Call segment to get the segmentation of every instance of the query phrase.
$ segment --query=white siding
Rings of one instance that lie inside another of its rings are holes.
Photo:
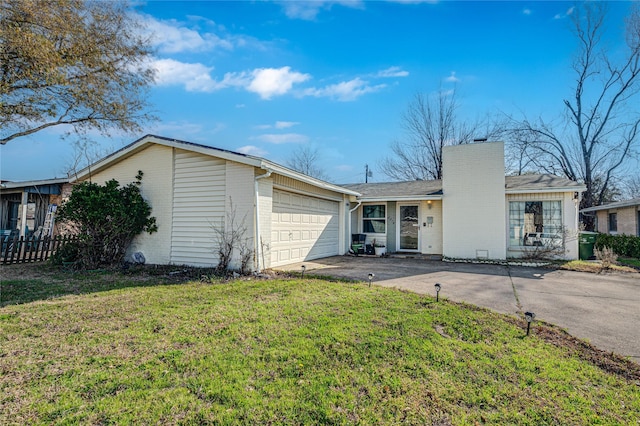
[[[226,161],[188,151],[176,150],[174,160],[174,187],[171,256],[171,264],[186,264],[196,266],[210,267],[218,265],[218,257],[215,251],[216,236],[213,227],[224,225],[226,190]]]
[[[460,258],[483,258],[502,259],[506,258],[505,178],[504,173],[504,143],[480,143],[466,145],[448,146],[443,149],[443,253],[445,257]]]
[[[230,161],[226,161],[226,182],[225,213],[227,222],[226,225],[229,229],[229,216],[235,209],[235,218],[234,218],[236,230],[244,229],[245,233],[240,244],[245,244],[247,249],[251,250],[255,249],[254,242],[255,238],[254,221],[254,207],[255,203],[254,184],[254,167]],[[231,269],[239,269],[241,265],[240,260],[239,245],[233,253],[233,259],[230,265]]]
[[[300,261],[315,259],[340,254],[340,204],[339,202],[273,189],[273,207],[271,231],[271,267],[279,266]]]
[[[94,183],[104,184],[107,180],[116,179],[122,186],[134,181],[139,170],[143,171],[141,190],[142,195],[152,208],[152,214],[156,219],[158,231],[152,234],[144,233],[137,236],[132,243],[128,250],[128,254],[135,252],[142,252],[148,264],[167,264],[170,260],[171,231],[172,215],[172,188],[173,148],[157,145],[153,145],[122,160],[103,171],[90,176]]]
[[[259,246],[257,249],[260,256],[259,262],[262,268],[271,268],[271,257],[270,250],[271,244],[272,222],[273,196],[273,180],[269,178],[258,179],[259,196],[258,197],[260,217],[256,219],[260,221],[259,227],[260,231],[259,241],[258,242]]]

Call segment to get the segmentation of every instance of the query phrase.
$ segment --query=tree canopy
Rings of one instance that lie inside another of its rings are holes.
[[[154,73],[148,66],[151,49],[149,41],[143,37],[139,22],[129,13],[127,4],[121,0],[99,1],[67,0],[0,0],[0,143],[4,144],[14,139],[32,134],[53,126],[69,125],[70,132],[84,133],[92,129],[105,134],[115,129],[127,132],[139,130],[140,124],[152,118],[147,112],[146,96],[148,87],[154,80]]]

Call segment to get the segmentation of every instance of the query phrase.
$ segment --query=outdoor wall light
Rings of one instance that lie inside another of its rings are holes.
[[[441,289],[441,285],[438,283],[437,282],[434,286],[436,291],[436,300],[438,303],[439,299],[439,293]]]
[[[302,279],[304,279],[304,275],[305,273],[306,267],[305,265],[301,265],[302,273]]]
[[[368,276],[369,283],[369,287],[371,287],[372,280],[375,276],[375,274],[371,273],[369,273]]]
[[[530,332],[530,327],[531,323],[535,318],[535,313],[529,312],[525,312],[524,317],[525,315],[525,319],[527,322],[527,330],[526,335],[528,336]]]

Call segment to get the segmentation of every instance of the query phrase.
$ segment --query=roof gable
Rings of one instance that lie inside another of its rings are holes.
[[[99,172],[143,150],[152,144],[156,144],[190,151],[227,160],[254,167],[270,172],[275,173],[305,182],[314,186],[349,195],[359,195],[357,192],[314,178],[259,157],[249,155],[209,146],[155,135],[147,135],[128,145],[87,167],[76,174],[75,180],[81,180],[93,173]]]

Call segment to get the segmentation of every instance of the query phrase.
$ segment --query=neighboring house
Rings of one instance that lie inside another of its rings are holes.
[[[183,141],[147,135],[78,173],[76,181],[91,180],[100,184],[113,178],[124,184],[134,181],[138,170],[143,171],[142,194],[152,207],[158,226],[158,233],[140,235],[133,242],[130,252],[141,251],[150,264],[184,264],[209,267],[217,265],[215,226],[224,226],[233,205],[236,210],[236,220],[246,227],[245,241],[256,253],[252,267],[257,270],[347,253],[355,233],[365,234],[368,245],[374,239],[388,246],[388,251],[434,254],[457,258],[481,258],[502,259],[521,256],[531,250],[553,244],[559,245],[559,257],[577,258],[577,205],[584,186],[552,176],[525,176],[504,178],[504,145],[500,143],[485,143],[444,148],[443,181],[423,181],[339,186],[310,177],[264,159]],[[234,264],[240,263],[236,252]]]
[[[22,236],[28,235],[38,231],[43,225],[48,210],[54,209],[61,203],[64,191],[70,192],[69,179],[65,178],[19,182],[3,181],[0,185],[0,231],[4,236],[13,232]]]
[[[599,206],[582,209],[580,212],[585,215],[595,215],[596,221],[596,231],[608,234],[622,234],[640,236],[640,198],[636,198],[624,201],[610,203]]]
[[[411,252],[469,259],[483,258],[498,259],[523,257],[552,246],[556,256],[571,259],[578,258],[578,206],[581,194],[586,188],[581,184],[551,175],[529,175],[504,177],[504,143],[483,143],[445,147],[443,153],[443,180],[344,185],[350,189],[360,193],[351,222],[352,233],[364,233],[368,242],[385,243],[389,252]]]

